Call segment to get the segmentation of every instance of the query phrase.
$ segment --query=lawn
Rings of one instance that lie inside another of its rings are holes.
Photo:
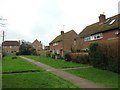
[[[105,87],[114,88],[118,88],[118,74],[110,71],[97,69],[98,68],[79,68],[77,69],[65,70],[65,71],[73,74],[82,78],[84,78],[92,81],[96,83],[98,83],[105,86]],[[78,67],[89,66],[85,64],[79,64],[71,62],[67,62],[63,60],[58,60],[60,59],[56,60],[48,57],[32,56],[27,56],[25,57],[30,58],[41,62],[47,64],[56,68],[62,68],[60,69],[65,68]]]
[[[54,76],[54,75],[47,72],[37,72],[35,73],[31,73],[15,74],[4,74],[3,77],[3,82],[2,84],[4,88],[75,88],[75,86],[64,80],[56,76]]]
[[[76,88],[76,86],[67,81],[63,80],[63,79],[56,76],[50,73],[45,71],[37,66],[18,57],[16,58],[18,59],[12,59],[12,57],[10,56],[6,56],[8,57],[4,57],[2,64],[3,68],[3,72],[10,72],[7,74],[3,74],[2,77],[2,84],[3,88]],[[39,70],[36,72],[32,72],[16,73],[9,73],[12,72],[25,71],[29,70],[27,71],[34,70]]]
[[[77,67],[90,66],[87,64],[80,64],[72,62],[66,62],[65,60],[59,59],[55,60],[57,59],[53,59],[49,57],[45,57],[35,56],[25,56],[25,57],[33,59],[43,63],[51,66],[57,68],[68,68]]]
[[[33,70],[43,70],[41,69],[35,65],[29,62],[24,60],[19,57],[16,58],[18,59],[12,59],[12,57],[11,56],[7,56],[3,58],[2,65],[3,66],[2,69],[3,72],[11,72],[20,71]]]
[[[118,88],[118,74],[116,73],[114,73],[110,71],[102,70],[94,68],[83,68],[81,69],[80,67],[79,69],[69,70],[65,70],[68,72],[80,77],[90,80],[105,86],[111,88]]]

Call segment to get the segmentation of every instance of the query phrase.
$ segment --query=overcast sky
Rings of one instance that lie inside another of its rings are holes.
[[[2,36],[2,32],[4,29],[5,33],[5,40],[24,40],[32,42],[36,39],[37,39],[43,43],[45,45],[49,45],[49,44],[55,37],[59,35],[61,30],[63,30],[63,25],[65,25],[64,30],[66,32],[72,30],[72,29],[76,31],[77,35],[78,34],[87,26],[93,23],[98,22],[98,16],[104,12],[107,18],[115,15],[118,14],[118,4],[119,0],[0,0],[0,17],[3,16],[3,18],[7,19],[7,21],[3,21],[3,23],[7,23],[6,27],[5,28],[0,26],[0,36]],[[2,37],[0,37],[0,42],[2,41]]]

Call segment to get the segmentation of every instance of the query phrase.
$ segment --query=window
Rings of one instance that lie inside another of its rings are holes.
[[[74,45],[76,45],[76,40],[74,40]]]
[[[108,24],[112,25],[116,20],[117,19],[114,19]]]
[[[108,23],[110,19],[108,19],[104,22],[107,23]]]
[[[12,46],[9,47],[12,48]]]
[[[15,49],[17,46],[14,46]]]
[[[115,34],[118,35],[119,33],[119,31],[116,31]]]
[[[56,53],[59,54],[59,50],[56,50]]]
[[[59,45],[58,44],[58,43],[54,43],[53,46]]]
[[[99,39],[103,38],[103,34],[101,33],[99,34],[94,35],[97,37],[94,39]]]
[[[99,39],[103,38],[103,34],[102,33],[98,33],[100,34],[97,34],[87,37],[84,38],[84,41],[90,41]]]
[[[90,41],[90,37],[86,37],[85,36],[84,41]]]

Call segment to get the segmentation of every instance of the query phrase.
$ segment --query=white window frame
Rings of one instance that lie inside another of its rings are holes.
[[[101,39],[103,38],[103,34],[102,33],[98,33],[100,34],[97,34],[90,36],[84,38],[84,41],[91,41]],[[98,36],[99,36],[99,37],[98,38]]]
[[[59,45],[58,44],[58,43],[54,43],[53,46]]]

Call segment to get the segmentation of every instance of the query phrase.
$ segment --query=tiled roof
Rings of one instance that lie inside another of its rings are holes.
[[[116,15],[112,17],[106,19],[105,22],[102,23],[98,22],[88,26],[81,32],[80,31],[79,37],[83,37],[87,36],[101,32],[103,32],[114,29],[119,28],[119,26],[118,22],[120,22],[120,18],[119,20],[120,16],[120,14]]]
[[[4,43],[3,41],[3,46],[19,46],[21,44],[17,41],[5,41]]]
[[[58,36],[51,42],[49,43],[52,44],[53,43],[62,41],[65,37],[66,38],[69,33],[77,33],[73,30],[69,31],[63,34]]]

